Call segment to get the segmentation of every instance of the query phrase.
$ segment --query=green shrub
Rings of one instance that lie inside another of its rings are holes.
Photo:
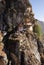
[[[35,24],[33,28],[34,33],[36,33],[37,37],[40,38],[41,36],[41,26],[39,24]]]

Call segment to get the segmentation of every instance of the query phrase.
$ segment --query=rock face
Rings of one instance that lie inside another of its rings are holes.
[[[44,65],[44,42],[43,44],[44,41],[42,36],[42,38],[39,42],[39,40],[37,41],[38,43],[38,47],[41,58],[42,65]]]
[[[0,65],[7,65],[8,62],[6,53],[5,52],[3,49],[4,49],[4,45],[2,41],[3,37],[2,33],[1,32],[0,30]]]
[[[21,49],[19,49],[21,54],[22,54],[22,55],[21,59],[23,56],[24,54],[24,58],[25,60],[24,61],[25,65],[30,65],[31,64],[32,65],[37,64],[35,65],[40,65],[41,61],[40,60],[40,56],[38,50],[37,42],[34,37],[34,39],[32,39],[33,38],[33,34],[32,37],[31,36],[31,34],[29,34],[29,37],[30,37],[31,37],[31,41],[30,39],[29,41],[30,38],[27,37],[26,36],[23,32],[23,34],[20,33],[18,36],[18,38],[20,43],[19,47],[20,46],[19,48]],[[24,60],[22,58],[22,61],[21,62]],[[24,64],[23,63],[23,65],[24,65]]]
[[[33,31],[33,27],[35,22],[34,14],[33,13],[31,3],[30,5],[29,0],[1,0],[0,3],[1,3],[0,6],[1,4],[0,9],[1,7],[0,14],[1,12],[0,16],[1,14],[0,19],[0,24],[1,22],[0,26],[0,30],[4,33],[4,31],[6,31],[6,35],[3,34],[4,38],[2,38],[0,38],[1,42],[2,40],[3,39],[5,54],[8,56],[6,56],[8,59],[8,64],[6,65],[44,65],[44,47],[41,46],[43,46],[41,42],[37,39],[36,38],[36,37]]]
[[[12,1],[12,0],[11,1],[10,0],[5,0],[5,1],[1,0],[1,2],[0,2],[0,6],[3,6],[3,8],[2,7],[0,7],[0,10],[2,8],[2,11],[0,11],[1,14],[1,17],[0,17],[0,23],[2,21],[2,23],[0,24],[0,26],[2,30],[8,30],[8,26],[11,29],[13,27],[14,28],[17,24],[19,24],[20,22],[22,22],[23,18],[24,18],[24,12],[25,12],[25,10],[27,10],[27,6],[29,8],[29,5],[31,7],[31,4],[29,4],[29,1],[27,1],[25,0],[23,1],[23,0],[20,1],[20,0],[14,0]],[[4,5],[3,3],[5,2],[5,6]],[[5,6],[7,6],[5,7]],[[5,9],[3,10],[3,9]],[[2,2],[3,2],[3,3]],[[3,12],[2,12],[3,11]],[[3,28],[2,28],[3,27]]]

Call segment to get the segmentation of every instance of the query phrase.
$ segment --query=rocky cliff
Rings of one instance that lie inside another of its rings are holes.
[[[3,48],[4,49],[1,48],[2,53],[4,54],[6,54],[6,60],[8,60],[8,62],[5,62],[5,59],[3,65],[44,65],[44,46],[42,42],[40,41],[42,40],[37,39],[35,33],[33,32],[33,28],[35,21],[34,14],[32,10],[32,7],[29,1],[30,0],[0,0],[0,28],[1,32],[0,36],[1,34],[0,38],[1,42],[0,43]],[[0,52],[0,58],[1,56],[0,61],[1,61],[0,64],[2,62],[5,57],[5,55],[3,57]],[[3,46],[4,43],[4,48]],[[2,34],[4,35],[1,35]]]

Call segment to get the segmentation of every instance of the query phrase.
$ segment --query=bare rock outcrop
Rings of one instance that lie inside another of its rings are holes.
[[[8,62],[6,53],[5,52],[3,49],[4,49],[4,45],[2,41],[3,37],[2,33],[1,32],[0,30],[0,65],[7,65]]]
[[[8,65],[44,65],[44,49],[43,45],[39,39],[36,39],[35,33],[33,32],[33,28],[35,21],[34,14],[32,10],[32,7],[29,1],[30,0],[0,0],[0,6],[1,4],[0,9],[1,7],[0,14],[1,12],[0,17],[0,29],[3,33],[6,32],[6,34],[3,34],[3,38],[1,38],[2,36],[0,38],[1,41],[4,45],[4,47],[0,45],[0,46],[4,48],[5,51],[4,52],[1,48],[1,53],[4,53],[2,54],[3,56],[1,57],[5,57],[6,55],[6,60],[8,57]]]

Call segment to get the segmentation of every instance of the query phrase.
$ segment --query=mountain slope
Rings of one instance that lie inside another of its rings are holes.
[[[39,25],[40,23],[42,31],[44,34],[44,22],[40,21],[39,20]]]

